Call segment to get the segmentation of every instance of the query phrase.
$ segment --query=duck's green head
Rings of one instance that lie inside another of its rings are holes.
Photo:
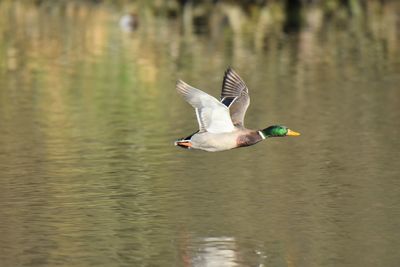
[[[268,137],[275,137],[294,136],[299,136],[300,134],[300,133],[293,131],[287,128],[286,126],[274,125],[275,126],[270,126],[264,129],[259,131],[260,134],[263,139],[267,138]]]

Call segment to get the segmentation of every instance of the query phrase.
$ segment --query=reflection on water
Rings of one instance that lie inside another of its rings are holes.
[[[247,12],[233,4],[219,3],[212,12],[199,6],[185,5],[182,15],[152,10],[148,7],[136,8],[141,22],[135,31],[125,32],[120,29],[119,22],[122,12],[109,5],[69,2],[36,5],[20,1],[0,1],[0,234],[0,262],[5,266],[376,266],[395,266],[400,261],[399,170],[396,161],[399,149],[400,61],[398,1],[389,1],[383,5],[368,0],[361,13],[328,13],[313,5],[304,10],[301,30],[290,35],[284,35],[283,6],[276,2]],[[271,124],[289,125],[303,134],[300,138],[269,140],[256,146],[219,153],[181,150],[173,146],[173,141],[197,127],[193,109],[179,98],[173,87],[178,77],[218,96],[224,70],[232,65],[248,83],[252,100],[245,120],[250,128],[261,128]]]
[[[238,259],[237,250],[235,247],[235,239],[231,237],[208,237],[202,239],[197,242],[198,246],[195,250],[195,255],[193,255],[189,258],[184,258],[185,265],[190,266],[198,266],[196,267],[207,266],[211,267],[214,266],[237,266]]]

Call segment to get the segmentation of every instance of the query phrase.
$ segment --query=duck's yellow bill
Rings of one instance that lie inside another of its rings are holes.
[[[293,131],[289,129],[288,130],[288,131],[286,135],[289,136],[299,136],[300,134],[300,133]]]

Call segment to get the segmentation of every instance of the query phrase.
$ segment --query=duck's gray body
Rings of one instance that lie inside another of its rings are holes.
[[[258,131],[235,127],[234,131],[227,133],[220,133],[198,132],[192,135],[177,141],[175,144],[184,148],[204,150],[210,152],[215,152],[227,150],[240,147],[249,146],[257,143],[263,140],[263,138]]]
[[[190,141],[192,145],[191,148],[197,149],[201,149],[206,151],[213,152],[228,150],[239,147],[248,146],[256,143],[262,140],[262,139],[257,132],[245,129],[236,128],[233,132],[225,133],[212,133],[206,132],[198,133],[192,136],[189,141]]]
[[[227,150],[237,147],[238,132],[236,130],[235,132],[225,133],[214,133],[204,132],[195,134],[190,140],[191,144],[192,144],[191,148],[196,149],[201,149],[206,151],[213,152]]]

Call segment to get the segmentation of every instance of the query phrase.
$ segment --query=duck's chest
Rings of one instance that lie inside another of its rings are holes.
[[[261,141],[262,139],[258,133],[256,132],[251,132],[243,135],[239,135],[236,140],[238,148],[239,147],[243,147],[253,145]]]

